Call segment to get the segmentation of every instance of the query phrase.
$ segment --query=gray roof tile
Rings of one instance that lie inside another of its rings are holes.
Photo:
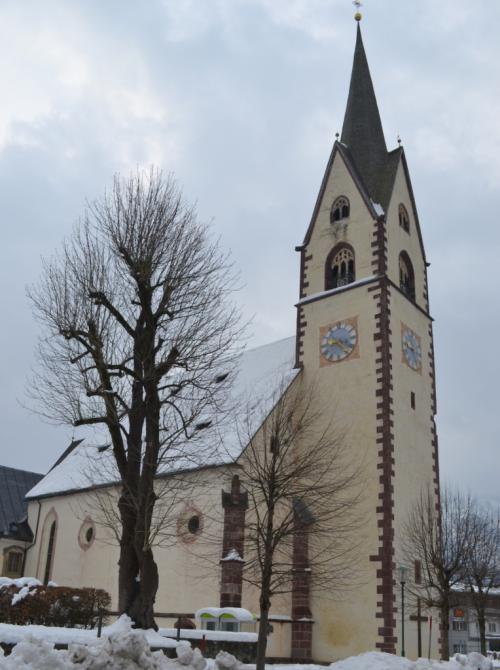
[[[36,473],[26,471],[3,466],[0,466],[0,537],[10,537],[20,539],[26,539],[26,528],[21,522],[25,519],[27,511],[27,503],[25,500],[26,493],[37,483],[42,479],[43,475]]]

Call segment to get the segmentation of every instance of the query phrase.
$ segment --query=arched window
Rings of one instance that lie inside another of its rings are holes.
[[[408,213],[404,205],[400,203],[399,208],[399,224],[405,231],[409,233],[410,231],[410,221]]]
[[[334,248],[330,253],[326,261],[325,274],[325,289],[327,290],[344,286],[352,283],[355,279],[355,262],[354,251],[350,245],[343,243]]]
[[[50,527],[49,537],[48,542],[47,549],[46,562],[43,582],[45,585],[49,582],[51,574],[52,565],[54,552],[55,539],[56,529],[56,521],[53,521]]]
[[[400,287],[405,295],[412,300],[415,300],[415,286],[413,266],[407,253],[403,251],[400,253],[399,260]]]
[[[344,219],[348,218],[350,214],[350,207],[348,199],[344,196],[339,196],[334,202],[332,206],[330,216],[330,220],[332,224]]]

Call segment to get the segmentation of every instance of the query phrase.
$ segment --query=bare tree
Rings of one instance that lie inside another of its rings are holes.
[[[174,181],[153,170],[149,174],[139,173],[127,180],[115,178],[112,191],[88,206],[83,219],[57,256],[45,263],[41,281],[28,292],[44,331],[37,350],[39,363],[33,387],[38,410],[54,421],[102,429],[111,443],[115,476],[119,486],[118,510],[120,519],[119,610],[128,613],[139,627],[155,627],[153,607],[158,586],[158,571],[153,557],[152,544],[157,526],[154,521],[157,496],[155,481],[159,473],[169,469],[188,468],[206,458],[207,441],[199,437],[222,408],[231,378],[220,374],[234,357],[240,317],[228,301],[235,284],[228,260],[210,238],[208,228],[198,221],[194,209],[186,205]]]
[[[470,536],[473,502],[470,495],[445,488],[441,491],[440,502],[432,489],[424,490],[415,504],[404,526],[403,552],[409,565],[418,560],[420,567],[420,583],[410,587],[414,595],[422,598],[426,607],[439,609],[441,623],[440,652],[442,660],[449,659],[449,612],[452,601],[454,587],[462,585],[464,581],[470,546]]]
[[[245,561],[244,580],[257,587],[259,594],[260,620],[257,650],[257,670],[264,669],[267,643],[269,611],[274,597],[287,593],[295,594],[298,619],[310,617],[308,592],[320,589],[334,594],[352,586],[356,568],[357,533],[361,522],[358,507],[362,488],[360,464],[355,463],[344,434],[319,408],[319,396],[314,387],[307,387],[300,376],[288,387],[283,382],[274,401],[274,407],[260,430],[252,435],[253,418],[259,412],[254,407],[248,421],[250,429],[244,439],[245,449],[239,461],[241,485],[248,492],[249,510],[245,527]]]
[[[465,570],[465,577],[464,581],[469,590],[469,596],[475,611],[479,630],[481,653],[486,656],[486,618],[485,613],[488,603],[491,589],[500,584],[500,518],[498,512],[494,512],[474,502],[472,506],[469,535],[469,548]]]

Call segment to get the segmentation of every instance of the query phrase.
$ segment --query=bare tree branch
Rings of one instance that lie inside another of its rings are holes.
[[[152,552],[152,544],[161,533],[155,525],[168,514],[155,515],[158,496],[155,490],[155,478],[184,454],[202,464],[206,455],[186,446],[186,439],[196,444],[196,426],[202,416],[220,416],[231,379],[218,383],[214,379],[229,367],[238,352],[237,341],[242,329],[238,312],[230,302],[235,279],[228,259],[211,238],[207,226],[197,221],[195,210],[185,204],[174,181],[153,170],[148,174],[139,173],[126,180],[115,178],[112,190],[88,206],[82,221],[52,260],[45,262],[41,281],[28,292],[45,332],[38,345],[38,369],[30,390],[37,412],[52,420],[78,426],[101,426],[109,436],[121,484],[117,505],[120,524],[119,607],[144,628],[154,627],[153,606],[159,576]],[[115,499],[100,495],[107,503]],[[108,512],[108,522],[116,516]]]

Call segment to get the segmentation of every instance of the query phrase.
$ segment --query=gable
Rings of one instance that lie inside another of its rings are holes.
[[[373,224],[383,211],[369,199],[361,178],[357,173],[353,164],[350,160],[348,150],[339,143],[336,143],[318,197],[309,229],[306,235],[305,247],[301,247],[302,254],[307,257],[307,276],[300,298],[320,293],[325,290],[325,263],[334,249],[342,245],[350,247],[354,250],[357,280],[368,278],[373,275],[372,261],[373,257]],[[346,219],[332,224],[330,215],[333,203],[342,196],[349,201],[349,215]]]
[[[399,287],[399,254],[404,251],[411,260],[415,275],[415,284],[416,302],[423,309],[427,309],[427,290],[426,261],[419,221],[407,166],[403,153],[397,169],[386,219],[388,256],[388,276]],[[399,220],[399,208],[401,204],[408,214],[409,222],[409,231],[405,231],[401,226]]]
[[[336,189],[342,194],[341,187],[345,185],[348,191],[352,193],[354,188],[364,204],[368,214],[375,218],[378,216],[377,208],[370,198],[361,176],[354,163],[347,147],[336,141],[331,152],[320,187],[311,218],[303,243],[296,250],[300,250],[309,244],[314,229],[320,215],[324,218],[326,206],[328,210],[328,216],[333,200],[328,204],[329,196],[332,190]],[[349,175],[348,179],[339,180],[338,175]]]

